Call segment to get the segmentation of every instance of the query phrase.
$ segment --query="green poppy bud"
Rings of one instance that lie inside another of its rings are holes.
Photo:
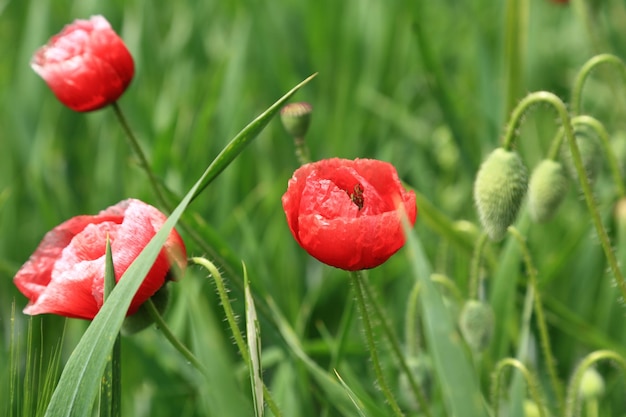
[[[475,351],[480,352],[487,348],[491,340],[494,326],[494,318],[493,311],[490,305],[476,300],[469,300],[464,305],[460,314],[459,325],[462,335],[469,346]]]
[[[312,106],[308,103],[304,102],[296,102],[285,105],[281,110],[280,115],[281,121],[286,131],[294,138],[303,138],[308,130],[310,122],[312,110]]]
[[[154,323],[154,322],[143,303],[137,311],[137,312],[125,318],[122,327],[122,333],[125,335],[129,335],[137,333],[143,330]],[[154,304],[156,308],[161,315],[166,311],[169,304],[170,295],[167,283],[159,289],[150,299]]]
[[[551,219],[560,204],[566,195],[568,183],[563,166],[559,162],[549,159],[545,159],[539,163],[532,173],[529,183],[528,191],[529,197],[528,203],[531,216],[536,222],[545,222]]]
[[[592,185],[601,167],[602,158],[601,151],[598,141],[595,138],[585,134],[577,132],[575,135],[576,141],[581,157],[584,170]],[[562,149],[563,154],[562,159],[568,173],[572,179],[578,181],[578,174],[575,167],[569,145],[565,140]]]
[[[495,241],[502,240],[506,234],[507,229],[514,221],[517,215],[528,186],[528,176],[526,168],[518,154],[499,147],[493,151],[482,164],[478,172],[474,186],[474,197],[481,223],[489,237]]]
[[[585,370],[581,381],[579,389],[581,397],[585,400],[596,399],[600,397],[604,394],[605,385],[602,376],[597,372],[595,368],[589,368]]]
[[[539,417],[543,414],[540,413],[539,405],[533,401],[528,399],[525,399],[523,403],[524,415],[524,417]]]

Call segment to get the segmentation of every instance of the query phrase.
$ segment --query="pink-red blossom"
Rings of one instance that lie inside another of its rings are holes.
[[[23,312],[32,315],[47,313],[76,318],[93,319],[103,303],[106,239],[110,240],[116,280],[120,279],[126,270],[165,222],[167,217],[155,208],[139,200],[127,199],[94,215],[83,215],[71,218],[48,232],[28,261],[23,265],[14,278],[15,285],[30,300]],[[127,314],[132,314],[150,297],[163,286],[169,276],[177,275],[168,273],[174,265],[180,272],[186,267],[186,251],[184,243],[176,231],[172,230],[165,244],[132,301]]]
[[[334,158],[304,165],[294,172],[282,201],[288,225],[296,241],[311,255],[322,262],[335,267],[352,271],[376,267],[384,262],[404,245],[405,239],[401,219],[404,214],[412,226],[415,222],[417,214],[415,194],[404,189],[392,164],[378,160],[366,159],[349,160]]]
[[[48,43],[37,51],[32,58],[31,65],[35,72],[41,76],[59,100],[65,105],[73,110],[81,112],[96,110],[114,102],[123,94],[134,76],[134,63],[131,55],[123,41],[116,33],[104,17],[97,15],[87,20],[76,20],[50,39]]]

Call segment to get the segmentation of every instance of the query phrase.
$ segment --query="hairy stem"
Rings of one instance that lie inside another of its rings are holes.
[[[230,328],[241,356],[248,367],[251,366],[250,354],[236,321],[234,311],[233,311],[223,279],[216,266],[207,259],[199,257],[194,257],[190,260],[198,265],[203,267],[208,270],[210,274],[214,279],[218,294]],[[281,412],[277,406],[264,382],[263,383],[263,396],[269,408],[276,417],[282,416]]]
[[[545,410],[545,405],[539,393],[538,384],[536,379],[523,363],[516,359],[512,358],[505,358],[498,362],[492,375],[491,392],[491,404],[493,408],[494,417],[498,417],[499,413],[499,402],[503,375],[506,368],[510,367],[516,369],[521,372],[526,382],[532,399],[534,400],[538,407],[540,417],[547,417]]]
[[[552,353],[550,340],[541,300],[541,296],[537,282],[537,273],[524,238],[514,227],[509,227],[508,231],[514,236],[521,248],[528,276],[529,284],[532,288],[534,293],[534,307],[536,319],[539,330],[540,342],[553,391],[558,403],[559,410],[564,410],[564,401],[563,386],[558,376],[556,366],[556,362]]]
[[[373,328],[366,301],[363,285],[363,276],[361,271],[352,271],[350,274],[358,306],[362,320],[367,344],[379,387],[393,411],[395,416],[402,417],[403,414],[399,406],[384,377],[373,333]]]
[[[577,367],[572,377],[567,391],[566,406],[563,416],[566,417],[573,417],[575,414],[575,410],[578,406],[578,395],[581,381],[586,370],[595,363],[601,360],[612,360],[621,368],[622,372],[626,372],[626,361],[622,356],[611,350],[600,350],[591,353],[586,356]]]
[[[626,299],[626,282],[623,276],[608,236],[601,219],[598,208],[591,190],[590,183],[584,168],[579,148],[576,142],[571,121],[565,105],[562,100],[552,93],[541,91],[529,94],[520,102],[514,111],[508,124],[503,141],[503,147],[508,150],[512,149],[522,117],[531,106],[540,103],[546,103],[555,108],[561,121],[562,127],[571,152],[575,168],[578,174],[579,180],[590,215],[610,268],[623,298]]]

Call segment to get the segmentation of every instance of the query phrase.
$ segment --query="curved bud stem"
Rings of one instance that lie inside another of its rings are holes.
[[[591,128],[600,140],[602,146],[608,163],[610,172],[616,187],[616,191],[619,197],[626,197],[626,188],[620,172],[619,164],[611,146],[609,134],[604,126],[600,121],[593,117],[588,115],[582,115],[571,118],[573,128],[584,127]],[[546,157],[553,160],[557,159],[564,135],[563,129],[559,129],[553,140],[550,148]]]
[[[494,417],[498,417],[499,413],[499,403],[503,373],[508,366],[516,369],[521,372],[528,386],[528,390],[533,400],[538,406],[540,417],[547,417],[545,410],[545,405],[539,393],[539,386],[536,379],[523,363],[516,359],[512,358],[505,358],[498,362],[492,375],[491,394],[491,404],[493,408]]]
[[[608,235],[604,227],[596,204],[591,189],[590,183],[584,168],[579,148],[576,142],[571,121],[567,112],[566,106],[561,99],[552,93],[541,91],[532,93],[525,97],[518,105],[514,111],[508,124],[503,142],[503,147],[508,150],[512,148],[518,126],[523,116],[529,107],[538,103],[546,103],[555,108],[561,121],[564,134],[569,146],[575,168],[578,174],[580,184],[597,234],[602,246],[604,253],[613,275],[624,299],[626,299],[626,281],[623,276],[610,242]]]
[[[213,277],[220,299],[223,308],[230,328],[240,353],[244,362],[249,366],[251,361],[249,351],[238,326],[234,314],[224,281],[217,267],[210,261],[201,257],[193,257],[190,261],[208,270],[209,274]],[[283,416],[273,399],[265,383],[263,383],[263,397],[273,414],[278,417]]]
[[[618,364],[624,373],[626,373],[626,361],[622,356],[611,350],[599,350],[589,354],[583,359],[574,372],[568,387],[566,401],[566,406],[564,414],[564,417],[572,417],[576,408],[578,408],[578,397],[580,385],[584,374],[587,369],[595,363],[601,360],[613,360]]]
[[[588,60],[581,68],[576,78],[572,92],[571,105],[573,115],[580,114],[581,108],[581,94],[585,82],[592,70],[604,63],[618,66],[626,81],[626,67],[621,59],[614,55],[605,53],[597,55]]]
[[[558,403],[559,410],[563,410],[564,406],[564,397],[562,384],[558,377],[556,366],[556,362],[552,354],[550,341],[546,321],[544,315],[540,292],[537,282],[537,272],[532,261],[531,255],[526,244],[525,239],[518,230],[513,227],[509,227],[508,232],[517,240],[522,252],[528,276],[528,285],[530,285],[534,294],[534,307],[535,315],[539,332],[541,346],[553,391]]]

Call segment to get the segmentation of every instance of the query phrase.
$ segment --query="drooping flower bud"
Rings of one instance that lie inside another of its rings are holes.
[[[600,169],[602,160],[601,155],[601,150],[598,141],[593,137],[577,131],[575,135],[577,145],[580,153],[584,170],[591,184],[593,184]],[[571,178],[578,182],[578,176],[579,176],[574,163],[570,147],[568,143],[564,143],[562,149],[563,155],[562,160],[567,171]]]
[[[498,241],[504,238],[507,229],[514,221],[517,215],[528,186],[528,176],[526,168],[518,154],[503,148],[498,148],[492,152],[482,164],[478,172],[474,186],[474,197],[481,223],[491,240]]]
[[[539,417],[542,415],[539,408],[539,405],[533,401],[528,399],[525,399],[523,403],[524,414],[522,414],[526,417]]]
[[[294,138],[303,138],[309,128],[312,111],[312,107],[309,103],[303,102],[297,102],[293,103],[290,103],[286,105],[281,109],[280,114],[281,121],[286,131]]]
[[[528,203],[531,217],[537,222],[545,222],[551,219],[566,195],[568,182],[562,164],[554,160],[546,159],[539,163],[532,173],[529,183],[528,193],[529,197]]]
[[[459,325],[462,335],[469,346],[475,351],[480,352],[487,348],[491,340],[494,326],[494,318],[493,311],[490,305],[476,300],[468,300],[464,305],[460,314]]]
[[[602,377],[595,368],[589,368],[585,370],[582,378],[579,389],[581,397],[586,400],[596,399],[600,397],[604,394],[605,386],[604,381]]]

